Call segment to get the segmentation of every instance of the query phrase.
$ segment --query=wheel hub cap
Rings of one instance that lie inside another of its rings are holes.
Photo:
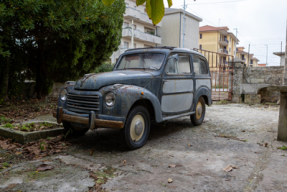
[[[142,137],[144,133],[145,127],[145,121],[142,115],[138,114],[134,116],[131,123],[130,128],[130,136],[132,140],[133,141],[135,142],[140,140]]]
[[[140,135],[142,133],[143,129],[143,123],[141,121],[137,121],[139,122],[136,122],[135,127],[135,131],[136,135]]]

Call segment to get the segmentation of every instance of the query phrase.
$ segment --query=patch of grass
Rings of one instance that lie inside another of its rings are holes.
[[[3,162],[2,166],[5,168],[9,167],[10,166],[7,162]]]
[[[15,127],[15,126],[9,123],[8,123],[3,126],[6,128],[10,128],[11,129]]]
[[[230,102],[226,100],[220,100],[222,101],[215,102],[213,103],[219,105],[228,104]]]
[[[286,150],[287,150],[287,148],[284,144],[282,147],[277,147],[277,149]]]
[[[164,184],[160,182],[160,183],[163,187],[167,187],[168,186]]]
[[[0,117],[0,124],[12,122],[14,120],[4,117],[6,116],[2,115]]]

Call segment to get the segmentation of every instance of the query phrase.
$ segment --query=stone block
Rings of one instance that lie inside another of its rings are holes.
[[[63,133],[64,129],[65,128],[58,128],[47,130],[38,131],[32,132],[25,132],[11,129],[2,127],[0,125],[0,135],[6,138],[12,139],[12,140],[22,144],[25,144],[36,140],[43,139],[49,137],[54,137]]]
[[[233,95],[232,96],[232,102],[235,103],[241,103],[242,101],[241,95],[235,94]]]
[[[251,104],[260,104],[261,102],[261,95],[259,94],[254,95],[246,94],[244,96],[244,103]]]
[[[264,83],[265,80],[263,79],[250,79],[250,83],[254,84],[259,83]]]

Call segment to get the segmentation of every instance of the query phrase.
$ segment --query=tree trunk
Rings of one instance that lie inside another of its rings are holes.
[[[38,55],[38,62],[36,70],[36,82],[37,98],[40,99],[44,98],[48,93],[49,85],[49,84],[47,81],[47,74],[46,63],[44,47],[44,43],[41,39],[40,41],[38,41],[39,50]]]
[[[8,101],[9,99],[8,94],[9,78],[9,69],[10,61],[10,57],[7,56],[6,58],[6,62],[5,69],[3,77],[4,83],[3,81],[4,85],[3,83],[4,86],[3,91],[4,101]]]

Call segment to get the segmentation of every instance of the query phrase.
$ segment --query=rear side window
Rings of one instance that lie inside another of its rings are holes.
[[[204,60],[197,58],[193,58],[193,63],[194,73],[197,75],[208,74],[208,71],[207,64]]]
[[[187,55],[183,54],[178,54],[178,59],[180,59],[176,62],[173,60],[169,60],[166,66],[165,72],[170,75],[181,74],[191,74],[190,59],[191,58]]]

